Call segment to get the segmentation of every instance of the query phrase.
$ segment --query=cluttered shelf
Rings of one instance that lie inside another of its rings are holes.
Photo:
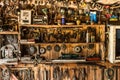
[[[23,26],[26,27],[36,27],[49,28],[58,28],[56,27],[60,28],[64,28],[68,27],[71,28],[69,27],[78,28],[82,28],[86,26],[95,27],[99,26],[100,27],[105,25],[99,24],[101,25],[96,24],[92,25],[85,25],[87,24],[79,25],[39,25],[29,24],[31,25],[27,24],[29,25],[19,25],[23,27]]]
[[[82,42],[78,42],[80,43],[76,42],[70,42],[66,43],[68,42],[62,43],[57,43],[59,42],[51,43],[39,43],[24,41],[26,42],[20,42],[21,46],[22,44],[25,45],[36,45],[49,44],[104,44],[104,42],[88,42],[90,43]]]

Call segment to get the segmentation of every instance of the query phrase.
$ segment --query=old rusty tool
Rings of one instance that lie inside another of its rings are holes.
[[[77,76],[76,75],[76,69],[73,69],[73,73],[74,72],[72,80],[78,80]]]
[[[115,70],[115,75],[116,73],[115,80],[118,80],[118,71],[119,67],[117,66],[113,66],[113,67]]]
[[[101,71],[101,80],[104,80],[104,76],[105,70],[105,66],[102,66],[100,67]]]
[[[85,80],[87,76],[87,73],[85,68],[82,68],[82,80]]]
[[[47,74],[48,76],[47,80],[51,80],[51,71],[49,70],[47,70]]]
[[[60,70],[60,74],[59,77],[60,75],[60,80],[63,80],[63,68],[61,68]]]
[[[94,77],[93,80],[97,80],[96,75],[96,70],[97,70],[96,66],[93,66],[94,73]]]
[[[31,70],[31,80],[35,80],[34,72],[35,71]]]
[[[108,80],[112,80],[114,76],[114,72],[113,68],[108,68],[106,71],[106,76]]]
[[[39,67],[38,71],[38,75],[37,76],[38,80],[41,80],[41,76],[40,75],[41,71]]]
[[[83,69],[79,68],[78,75],[78,80],[81,80],[81,70]]]
[[[70,76],[69,69],[67,67],[63,72],[63,79],[65,79],[70,80]]]
[[[53,72],[53,79],[56,80],[58,79],[58,66],[55,66]]]
[[[43,76],[44,80],[47,80],[47,72],[46,68],[44,68],[43,72],[44,78]]]

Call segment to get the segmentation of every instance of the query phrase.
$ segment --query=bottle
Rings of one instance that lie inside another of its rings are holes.
[[[61,14],[57,13],[56,16],[55,23],[57,23],[57,25],[61,25]]]
[[[65,25],[66,21],[65,23],[65,15],[62,15],[61,22],[62,25]]]
[[[92,28],[91,35],[91,42],[96,42],[96,38],[95,33],[96,35],[96,29],[94,28]]]
[[[87,28],[86,37],[86,41],[87,43],[91,42],[91,27],[89,27]]]
[[[81,25],[79,24],[81,23],[79,19],[77,19],[76,22],[77,25]]]

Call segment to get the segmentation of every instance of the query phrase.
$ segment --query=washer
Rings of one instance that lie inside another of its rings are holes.
[[[76,53],[80,53],[82,50],[81,46],[76,46],[75,48],[74,46],[74,50]]]

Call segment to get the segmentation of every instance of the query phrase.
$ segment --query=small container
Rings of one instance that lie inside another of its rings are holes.
[[[60,25],[61,25],[61,20],[57,20],[57,24]]]
[[[80,20],[76,20],[76,24],[79,25],[80,25],[81,21],[80,23]]]
[[[87,28],[86,37],[86,41],[87,43],[91,42],[91,27],[89,27]]]
[[[66,16],[62,15],[61,24],[64,25],[65,25],[66,21],[65,23],[65,17]]]

